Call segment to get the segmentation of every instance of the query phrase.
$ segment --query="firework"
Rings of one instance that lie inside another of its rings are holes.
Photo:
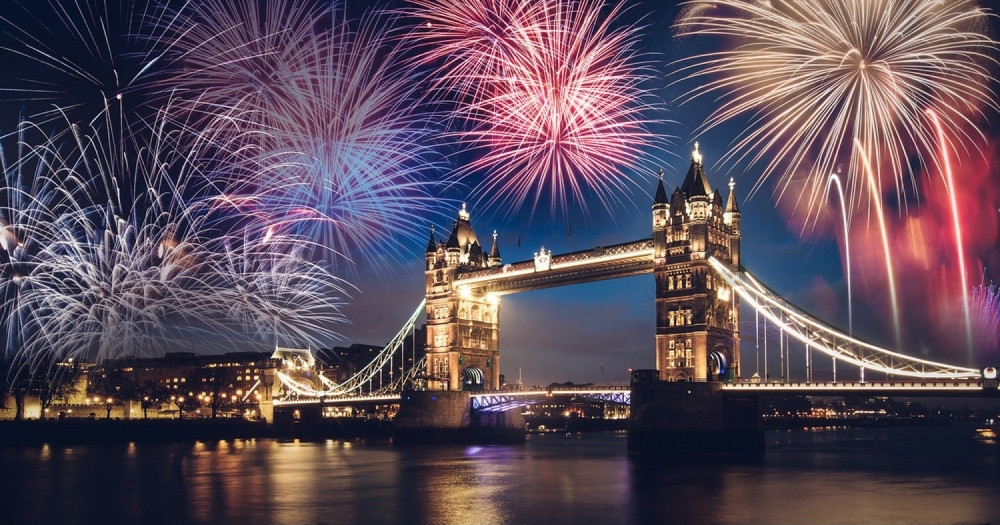
[[[983,138],[978,132],[969,133],[970,116],[998,106],[989,84],[993,79],[988,66],[995,63],[996,42],[981,32],[991,15],[968,0],[947,1],[909,0],[886,2],[863,0],[832,1],[824,0],[730,0],[710,1],[690,1],[675,25],[682,34],[707,35],[733,38],[733,48],[690,57],[678,71],[684,80],[710,79],[687,94],[687,100],[706,94],[718,95],[720,103],[702,126],[707,130],[740,116],[750,115],[750,123],[725,161],[763,163],[764,175],[756,182],[756,191],[771,174],[781,177],[776,193],[782,197],[800,174],[808,177],[797,202],[814,212],[823,203],[826,175],[848,158],[845,188],[852,208],[865,203],[864,161],[854,143],[866,145],[875,167],[891,166],[891,184],[902,202],[909,182],[913,184],[913,170],[906,158],[915,152],[923,165],[937,165],[935,131],[924,110],[934,108],[948,136],[969,142]]]
[[[827,196],[829,200],[829,195],[831,188],[835,189],[840,207],[842,227],[842,233],[844,240],[844,248],[845,276],[847,288],[848,324],[848,334],[853,336],[853,306],[852,302],[851,265],[850,235],[849,226],[849,217],[842,183],[838,174],[831,174],[827,180]]]
[[[206,0],[193,8],[170,11],[172,16],[162,19],[169,24],[159,30],[169,36],[169,61],[181,66],[175,75],[159,79],[158,84],[161,90],[176,94],[189,104],[176,109],[196,112],[210,119],[221,109],[225,111],[235,106],[265,110],[268,101],[276,97],[285,79],[297,74],[295,70],[300,49],[317,36],[314,27],[322,17],[322,12],[309,2],[274,0],[260,2],[253,0],[224,1]],[[247,112],[234,123],[256,124],[264,115],[259,112]]]
[[[874,171],[866,149],[862,144],[856,143],[855,148],[859,151],[864,175],[869,187],[869,194],[872,198],[872,203],[878,223],[881,243],[884,257],[887,283],[892,315],[892,324],[894,329],[896,348],[902,348],[902,329],[900,321],[898,298],[896,287],[895,267],[892,262],[892,252],[887,228],[886,217],[884,212],[880,194],[877,184],[877,175]]]
[[[256,132],[249,144],[257,151],[242,176],[245,193],[234,197],[252,197],[254,211],[270,215],[273,227],[308,236],[336,259],[363,260],[372,264],[384,264],[399,255],[407,241],[423,240],[427,218],[441,211],[432,195],[438,185],[431,122],[434,116],[420,101],[420,85],[413,69],[403,66],[401,42],[390,35],[391,19],[372,12],[355,23],[339,8],[317,11],[300,2],[271,1],[258,8],[256,1],[233,5],[209,2],[194,9],[184,27],[192,27],[177,38],[174,47],[192,71],[170,81],[180,92],[187,83],[198,87],[189,102],[190,113],[212,116],[222,108],[241,116],[230,120],[232,132],[244,137],[248,129]]]
[[[20,326],[16,344],[10,345],[25,366],[44,359],[98,361],[130,356],[146,356],[177,348],[217,349],[232,348],[249,341],[322,345],[334,340],[347,285],[320,265],[302,258],[300,252],[310,244],[306,238],[285,234],[263,235],[269,229],[254,216],[228,216],[229,207],[220,207],[215,183],[203,170],[203,152],[178,149],[177,133],[161,123],[151,126],[149,139],[127,147],[98,129],[75,130],[68,151],[40,159],[42,188],[52,188],[35,196],[29,207],[16,199],[7,199],[3,216],[18,218],[37,206],[31,213],[38,249],[21,253],[4,264],[4,274],[22,271],[15,293],[6,292],[2,312],[6,323]],[[6,178],[5,195],[20,195],[15,169]],[[50,145],[41,151],[63,151]],[[137,151],[137,156],[123,155],[124,151]]]
[[[1000,356],[1000,287],[992,283],[987,284],[985,281],[972,288],[971,299],[971,310],[973,314],[973,340],[975,344],[977,356],[981,359],[985,359],[987,363],[995,364]]]
[[[22,122],[16,133],[17,141],[10,161],[0,148],[0,166],[4,175],[4,183],[0,189],[0,306],[5,332],[4,363],[17,352],[27,312],[18,307],[21,289],[32,270],[37,254],[53,241],[50,229],[44,226],[53,223],[56,216],[55,211],[64,201],[56,183],[50,175],[63,172],[63,158],[56,149],[44,147],[32,147],[27,141],[27,136],[44,135],[30,123]]]
[[[433,81],[436,89],[457,94],[457,98],[474,107],[484,94],[481,84],[484,80],[502,78],[508,65],[518,59],[517,54],[527,45],[531,45],[531,37],[545,31],[546,2],[500,0],[412,0],[417,7],[404,11],[422,22],[413,29],[410,38],[425,44],[425,49],[415,58],[419,64],[437,66]]]
[[[148,81],[170,67],[162,59],[169,46],[162,36],[173,29],[173,21],[158,2],[114,0],[110,1],[87,0],[23,2],[19,0],[8,5],[0,16],[0,56],[3,60],[3,82],[0,89],[6,96],[26,103],[29,118],[38,125],[77,124],[87,126],[108,122],[106,113],[115,112],[118,117],[110,120],[126,130],[131,120],[145,108],[157,106]]]
[[[568,5],[556,1],[530,2],[523,0],[461,2],[421,0],[410,13],[423,23],[411,34],[422,46],[422,62],[436,65],[437,88],[454,98],[457,105],[452,117],[466,128],[452,135],[477,157],[462,167],[460,175],[484,177],[474,190],[490,204],[501,204],[514,211],[531,200],[533,210],[547,193],[553,215],[560,207],[568,212],[570,201],[585,208],[585,194],[592,193],[607,209],[620,200],[620,193],[636,184],[623,170],[634,169],[650,158],[649,149],[659,147],[658,137],[649,131],[659,105],[643,86],[652,77],[651,61],[636,50],[641,26],[620,24],[624,8],[619,4],[609,8],[600,0],[587,0]]]

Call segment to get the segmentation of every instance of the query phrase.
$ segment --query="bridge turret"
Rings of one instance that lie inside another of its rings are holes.
[[[425,251],[426,265],[425,270],[430,270],[435,268],[436,264],[437,244],[434,238],[434,226],[431,224],[428,244]]]
[[[730,252],[732,260],[731,263],[734,269],[738,271],[740,263],[741,223],[741,215],[735,194],[735,179],[731,177],[729,183],[730,191],[724,216],[724,223],[730,227]]]
[[[426,368],[428,388],[432,390],[489,389],[499,388],[499,298],[496,294],[483,292],[462,284],[461,278],[500,264],[500,254],[495,233],[490,254],[485,253],[471,225],[469,210],[463,204],[447,242],[437,244],[434,266],[429,264],[426,273],[427,357]],[[428,251],[428,262],[432,257]]]
[[[738,318],[738,301],[707,261],[713,257],[730,266],[739,255],[739,230],[732,227],[732,215],[726,213],[721,194],[709,186],[699,147],[696,142],[689,169],[682,184],[671,195],[665,232],[661,235],[657,229],[659,208],[654,203],[654,270],[657,312],[656,357],[661,380],[713,380],[738,376],[739,353]]]
[[[447,266],[453,267],[458,266],[461,255],[461,248],[459,244],[457,232],[458,233],[459,222],[457,220],[453,222],[453,229],[445,245],[445,249],[447,254]]]
[[[702,156],[699,150],[699,143],[696,142],[692,157],[691,164],[681,188],[688,200],[692,222],[699,223],[707,221],[712,200],[712,191],[709,185],[702,163]]]

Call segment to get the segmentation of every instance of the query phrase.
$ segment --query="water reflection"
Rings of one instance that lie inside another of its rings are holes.
[[[0,523],[431,523],[435,524],[548,522],[581,524],[596,523],[983,523],[1000,519],[995,495],[1000,492],[997,446],[970,442],[964,429],[900,429],[806,433],[769,433],[769,451],[759,464],[694,462],[670,465],[651,465],[627,458],[624,434],[571,436],[538,435],[517,446],[393,448],[389,445],[327,441],[314,443],[244,440],[196,443],[0,449],[0,470],[13,474],[0,477]]]

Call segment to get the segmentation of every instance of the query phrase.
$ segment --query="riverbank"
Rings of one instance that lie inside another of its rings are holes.
[[[950,425],[956,421],[951,418],[902,418],[885,417],[879,418],[867,417],[822,418],[800,417],[783,417],[779,418],[764,418],[763,423],[765,430],[787,430],[803,428],[871,428]]]
[[[82,419],[10,421],[0,421],[0,446],[14,446],[43,444],[60,445],[106,444],[138,442],[178,442],[273,437],[273,431],[262,421],[251,421],[243,419],[218,419],[148,420]]]
[[[311,440],[334,439],[390,439],[392,434],[391,422],[377,419],[357,418],[338,418],[326,420],[319,424],[303,425],[292,423],[281,425],[269,425],[262,421],[224,418],[148,420],[84,419],[0,421],[0,446],[18,446],[47,444],[64,446],[89,444],[156,443],[270,438]]]

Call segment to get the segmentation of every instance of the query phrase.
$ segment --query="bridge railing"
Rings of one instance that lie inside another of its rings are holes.
[[[480,411],[503,411],[526,406],[547,400],[555,396],[562,396],[571,395],[576,397],[623,404],[630,404],[631,396],[631,387],[626,385],[614,385],[612,386],[576,386],[541,388],[532,388],[521,390],[503,390],[483,392],[478,392],[470,395],[473,410]]]
[[[608,246],[598,246],[591,249],[556,255],[552,256],[550,269],[556,270],[562,267],[572,266],[597,260],[625,258],[647,254],[652,255],[653,245],[653,240],[649,238]],[[456,282],[470,284],[502,277],[507,277],[519,274],[531,273],[535,271],[535,260],[526,260],[489,268],[461,272],[456,277]]]
[[[311,398],[289,399],[274,400],[275,406],[320,405],[335,405],[342,404],[346,405],[362,403],[384,402],[387,403],[398,403],[402,397],[399,393],[393,394],[383,394],[361,395],[329,398],[324,396]]]
[[[741,381],[724,384],[723,389],[729,390],[782,389],[786,390],[799,389],[817,389],[868,390],[891,389],[909,390],[930,389],[984,389],[983,381],[974,380],[929,380],[921,381],[904,380],[900,381],[782,381],[763,382]]]
[[[400,355],[406,338],[414,328],[416,321],[424,310],[426,300],[422,300],[414,312],[400,330],[381,352],[364,367],[344,382],[337,383],[321,374],[317,377],[323,387],[317,388],[313,385],[297,380],[289,374],[279,371],[275,374],[287,394],[309,398],[322,398],[353,397],[360,396],[364,385],[370,385],[376,376],[380,376],[386,367],[391,364],[396,355]],[[416,365],[407,373],[395,378],[391,376],[388,385],[379,381],[379,391],[368,395],[379,395],[396,390],[401,390],[404,382],[408,379],[412,381],[421,368]]]

